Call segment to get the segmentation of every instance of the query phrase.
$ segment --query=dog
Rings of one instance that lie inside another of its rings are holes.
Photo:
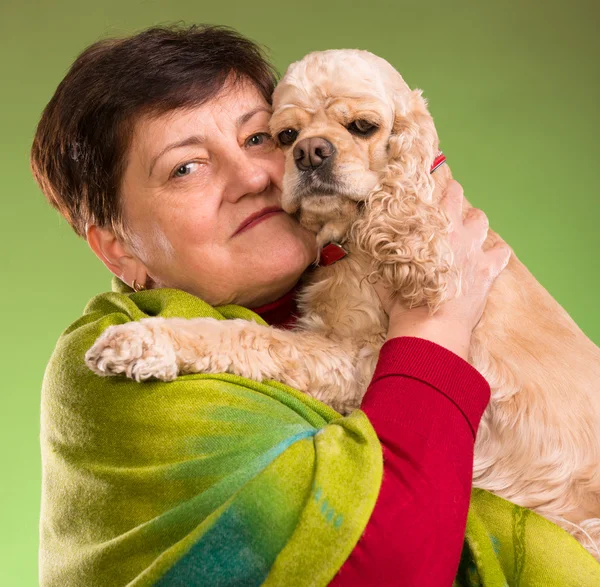
[[[429,173],[439,151],[439,138],[421,90],[411,90],[397,71],[384,59],[362,50],[335,50],[312,53],[290,66],[274,92],[271,131],[287,155],[281,205],[315,233],[319,248],[330,242],[342,243],[349,255],[332,265],[319,267],[308,273],[298,299],[300,318],[291,332],[243,320],[151,318],[108,328],[86,355],[86,364],[99,375],[125,374],[140,381],[152,377],[168,381],[183,373],[232,373],[257,380],[274,379],[306,392],[345,415],[358,407],[372,377],[389,322],[372,284],[385,284],[406,307],[428,305],[432,314],[460,283],[448,243],[449,221],[438,202],[451,174],[447,164]],[[473,332],[468,361],[489,381],[493,396],[478,428],[472,484],[533,510],[567,530],[600,562],[600,352],[512,252],[508,265],[493,285],[482,317]],[[501,238],[490,228],[483,249],[491,247]]]

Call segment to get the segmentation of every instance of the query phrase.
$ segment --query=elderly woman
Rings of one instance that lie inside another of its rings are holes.
[[[407,311],[395,306],[383,288],[378,291],[390,319],[388,338],[361,408],[345,418],[323,404],[277,382],[254,382],[231,375],[187,375],[169,383],[97,378],[84,364],[84,353],[107,326],[150,316],[244,318],[284,328],[294,323],[294,293],[317,254],[314,236],[279,208],[285,158],[267,129],[275,74],[256,45],[225,27],[154,28],[125,39],[97,41],[77,58],[43,113],[33,144],[32,167],[42,191],[113,274],[113,291],[91,299],[82,316],[61,335],[44,378],[42,413],[43,489],[41,529],[41,584],[45,586],[192,585],[451,585],[463,556],[458,581],[474,585],[483,571],[475,552],[492,552],[488,537],[473,530],[463,550],[470,493],[475,431],[489,399],[489,384],[466,362],[471,332],[480,318],[491,284],[507,262],[510,250],[503,244],[484,253],[480,248],[488,230],[485,216],[479,212],[462,221],[460,185],[453,181],[443,201],[455,224],[451,242],[465,277],[463,293],[430,318],[421,307]],[[509,571],[487,565],[488,580]]]

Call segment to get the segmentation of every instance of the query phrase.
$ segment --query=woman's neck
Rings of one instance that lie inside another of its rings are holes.
[[[299,281],[292,289],[279,298],[271,302],[255,308],[250,308],[254,312],[259,315],[270,325],[286,329],[292,328],[296,321],[297,306],[296,297],[300,287]]]

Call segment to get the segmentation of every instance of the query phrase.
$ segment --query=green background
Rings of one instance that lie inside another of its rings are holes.
[[[10,586],[37,584],[37,530],[40,488],[39,433],[39,392],[45,364],[61,331],[80,314],[89,297],[110,288],[109,273],[48,205],[31,178],[27,155],[39,115],[76,55],[87,45],[104,36],[127,34],[151,25],[176,21],[228,24],[269,47],[279,70],[312,50],[335,48],[364,48],[387,58],[404,76],[410,86],[424,89],[454,175],[463,185],[468,199],[487,213],[492,225],[510,244],[540,282],[554,295],[591,339],[600,343],[600,316],[597,310],[599,284],[600,208],[598,201],[599,68],[598,1],[514,0],[503,3],[422,1],[317,2],[126,0],[31,2],[0,2],[0,169],[2,200],[0,242],[2,265],[0,294],[3,311],[1,334],[2,400],[0,442],[2,468],[1,503],[0,584]]]

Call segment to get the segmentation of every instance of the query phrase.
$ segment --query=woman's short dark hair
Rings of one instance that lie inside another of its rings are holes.
[[[154,27],[124,39],[107,39],[94,43],[79,55],[46,107],[37,128],[31,152],[31,164],[34,176],[47,199],[68,221],[78,235],[85,237],[86,226],[91,223],[112,229],[118,236],[125,237],[126,229],[119,204],[118,193],[125,164],[125,157],[135,122],[143,115],[158,115],[174,109],[201,105],[218,95],[228,79],[238,82],[249,79],[270,104],[277,74],[259,46],[229,27],[202,25],[186,26]]]

